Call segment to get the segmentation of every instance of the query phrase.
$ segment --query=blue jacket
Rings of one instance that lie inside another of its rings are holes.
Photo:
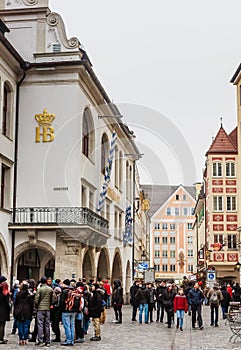
[[[204,300],[204,296],[202,291],[199,289],[192,288],[189,292],[188,295],[188,301],[189,305],[198,305],[202,304],[203,300]]]

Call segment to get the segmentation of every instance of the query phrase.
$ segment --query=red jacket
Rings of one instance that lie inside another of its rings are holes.
[[[174,312],[176,312],[178,310],[184,310],[186,313],[188,310],[188,304],[187,299],[185,295],[181,295],[177,294],[174,299]]]
[[[231,286],[229,286],[228,285],[227,290],[232,300],[233,297],[233,294]]]
[[[104,286],[105,289],[107,293],[107,295],[111,295],[112,293],[111,287],[109,283],[105,283]]]

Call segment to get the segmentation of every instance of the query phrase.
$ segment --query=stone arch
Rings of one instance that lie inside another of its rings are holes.
[[[39,267],[36,266],[37,270],[35,273],[34,279],[39,279],[43,274],[44,276],[46,262],[47,263],[52,257],[54,260],[55,256],[55,251],[52,246],[51,247],[48,243],[39,240],[36,245],[30,245],[29,242],[24,242],[20,244],[15,248],[14,267],[14,275],[17,276],[19,259],[23,256],[23,254],[29,251],[36,249],[38,254],[39,263]]]
[[[102,248],[99,256],[97,268],[97,278],[98,280],[109,279],[110,277],[110,266],[108,253],[106,248]]]
[[[114,256],[112,267],[112,273],[111,280],[112,284],[115,279],[120,279],[118,280],[123,281],[122,266],[121,255],[119,249],[116,249]]]
[[[6,276],[6,278],[9,274],[8,265],[9,267],[8,260],[7,247],[4,239],[1,233],[0,235],[0,274]]]
[[[85,253],[83,258],[82,271],[82,277],[86,278],[87,282],[90,279],[95,278],[95,270],[94,255],[92,250],[88,249],[87,249]]]

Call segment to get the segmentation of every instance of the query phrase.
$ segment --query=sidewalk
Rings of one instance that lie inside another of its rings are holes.
[[[169,330],[166,324],[156,323],[156,322],[149,324],[135,322],[131,322],[131,306],[123,306],[123,324],[113,324],[114,314],[113,309],[107,310],[107,322],[102,326],[102,340],[99,342],[90,342],[90,337],[94,335],[92,324],[85,338],[85,343],[81,344],[76,344],[74,348],[89,349],[99,349],[104,350],[108,349],[125,350],[153,349],[178,350],[228,350],[233,349],[237,350],[241,348],[241,340],[230,344],[229,339],[232,334],[227,323],[226,325],[224,320],[220,318],[219,327],[214,327],[210,326],[210,310],[208,306],[203,306],[204,330],[191,330],[191,317],[186,314],[185,316],[184,331],[176,330],[175,325]],[[7,345],[1,345],[4,349],[8,349],[12,350],[18,348],[18,339],[17,335],[10,335],[12,322],[7,322],[6,334],[5,338],[9,340]],[[58,343],[51,343],[52,349],[65,349]],[[34,343],[30,343],[20,348],[37,349]],[[62,329],[62,338],[64,338],[64,333]],[[221,308],[220,315],[221,317]]]

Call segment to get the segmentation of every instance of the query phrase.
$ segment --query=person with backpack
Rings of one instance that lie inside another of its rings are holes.
[[[113,284],[112,304],[115,314],[115,322],[113,323],[120,324],[122,323],[122,307],[124,302],[123,299],[123,289],[121,285],[121,281],[119,280],[115,280]]]
[[[222,299],[223,301],[223,296],[219,288],[219,287],[218,283],[214,283],[214,285],[212,289],[211,288],[207,296],[209,302],[211,313],[211,321],[210,325],[213,326],[218,327],[218,320],[219,306]]]
[[[60,309],[62,312],[62,321],[65,333],[65,341],[60,344],[63,346],[69,346],[74,345],[75,325],[75,320],[76,316],[80,309],[81,305],[81,297],[82,297],[78,291],[72,286],[70,284],[70,280],[68,279],[64,279],[62,287],[62,291],[60,299]]]
[[[52,330],[55,335],[55,339],[52,340],[52,342],[60,342],[61,340],[59,323],[61,322],[62,317],[60,307],[60,299],[62,291],[63,290],[59,287],[55,287],[54,290],[54,291],[56,295],[56,301],[52,306],[51,310],[50,311],[51,322]]]
[[[194,330],[196,327],[196,321],[198,321],[198,325],[200,330],[201,330],[205,327],[203,326],[202,311],[202,304],[204,300],[204,296],[203,292],[200,287],[198,283],[199,282],[195,282],[194,287],[189,290],[188,295],[188,304],[191,305],[192,321],[192,329]]]
[[[135,296],[136,299],[139,306],[139,322],[141,325],[142,321],[142,315],[144,311],[144,319],[146,324],[148,324],[148,312],[149,296],[150,296],[149,291],[146,287],[146,284],[144,283],[140,285]]]

